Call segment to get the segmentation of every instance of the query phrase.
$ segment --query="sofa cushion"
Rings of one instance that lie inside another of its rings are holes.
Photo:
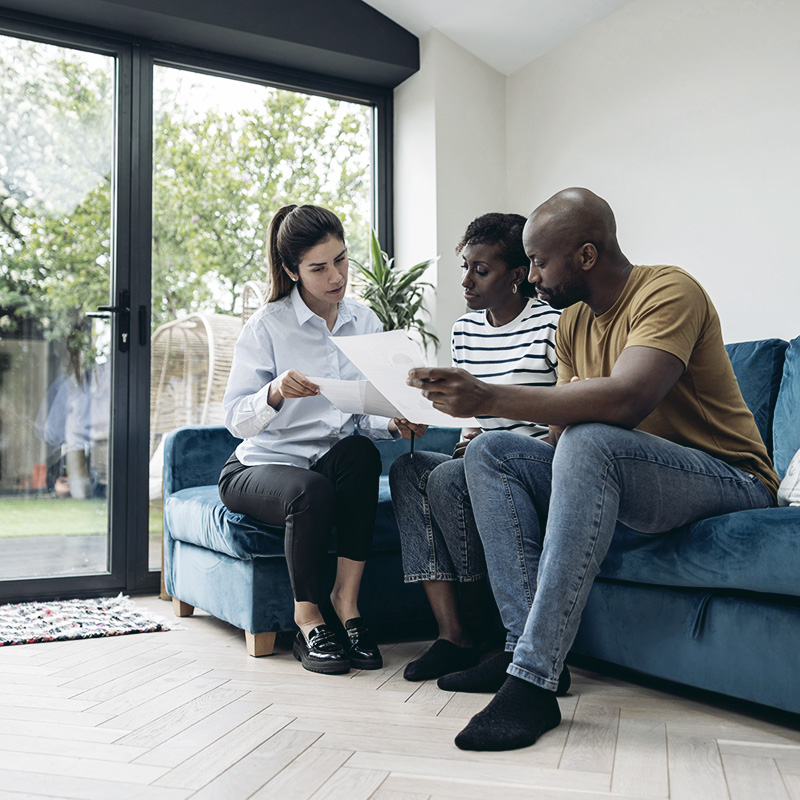
[[[773,453],[773,415],[783,373],[784,355],[788,343],[781,339],[766,339],[757,341],[743,342],[725,345],[743,397],[753,415],[760,433],[770,455]]]
[[[601,576],[610,579],[667,586],[730,589],[800,596],[800,507],[785,507],[747,510],[705,519],[662,535],[645,535],[618,524],[608,553],[601,566]]]
[[[216,484],[182,489],[166,498],[164,508],[165,520],[173,539],[196,545],[243,560],[250,560],[255,557],[284,556],[283,528],[265,525],[246,515],[230,511],[222,502]],[[373,552],[399,551],[400,545],[389,492],[388,477],[381,476],[380,481],[378,509],[372,547]],[[329,551],[335,552],[335,532]]]
[[[775,468],[781,478],[784,476],[791,460],[800,447],[800,375],[800,336],[789,343],[785,356],[782,381],[776,403],[773,427],[774,444],[773,457]]]

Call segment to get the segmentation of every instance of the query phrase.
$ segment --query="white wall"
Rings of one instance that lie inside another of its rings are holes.
[[[672,263],[689,270],[703,283],[719,311],[726,341],[800,336],[800,252],[795,237],[800,225],[800,1],[788,0],[636,0],[604,20],[591,25],[560,46],[507,78],[507,163],[509,204],[525,214],[560,188],[585,185],[607,199],[616,212],[621,248],[634,263]]]
[[[470,220],[485,212],[506,210],[506,78],[435,29],[421,37],[421,70],[398,87],[395,92],[395,257],[399,269],[439,255],[439,263],[429,271],[429,280],[437,285],[436,297],[428,303],[434,316],[434,328],[440,340],[438,364],[450,364],[449,338],[453,321],[465,311],[459,260],[453,251]]]

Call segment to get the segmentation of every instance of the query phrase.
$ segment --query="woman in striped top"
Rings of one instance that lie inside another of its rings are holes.
[[[390,470],[390,486],[401,538],[405,582],[422,582],[439,627],[439,637],[425,654],[408,665],[403,676],[409,680],[426,680],[477,665],[480,653],[462,617],[471,609],[486,620],[493,602],[485,591],[486,564],[472,512],[461,456],[471,440],[486,430],[510,430],[524,435],[547,437],[547,426],[496,417],[480,417],[480,428],[465,428],[452,456],[422,451],[396,459]],[[559,312],[535,298],[532,285],[527,282],[528,262],[521,242],[525,217],[516,214],[489,213],[471,222],[455,252],[462,257],[464,298],[469,311],[454,323],[451,343],[453,364],[490,383],[554,386],[557,378],[554,342]]]

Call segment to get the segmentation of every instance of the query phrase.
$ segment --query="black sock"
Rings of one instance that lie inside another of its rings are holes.
[[[513,658],[513,652],[502,652],[470,669],[440,678],[437,684],[439,688],[447,691],[480,693],[498,691],[503,684],[507,676],[506,671]]]
[[[531,745],[545,732],[554,728],[561,722],[561,715],[555,693],[544,689],[513,676],[508,676],[504,684],[486,708],[474,716],[466,728],[457,735],[454,742],[461,750],[492,751],[511,750]]]
[[[555,693],[558,698],[567,694],[571,685],[571,674],[566,664],[564,664],[558,680],[558,686]]]
[[[513,658],[513,653],[503,652],[476,666],[454,674],[445,675],[437,683],[438,687],[443,690],[457,692],[482,693],[497,692],[503,685],[507,676],[507,669]],[[559,677],[557,689],[555,693],[557,697],[566,695],[571,685],[571,676],[568,668],[565,664]]]
[[[473,666],[478,663],[480,656],[478,651],[475,647],[462,648],[447,640],[438,638],[432,645],[421,657],[409,663],[406,667],[404,673],[404,679],[411,681],[420,681],[435,678]]]

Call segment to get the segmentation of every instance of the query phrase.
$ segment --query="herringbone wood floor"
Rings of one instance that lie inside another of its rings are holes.
[[[573,669],[573,690],[560,701],[564,722],[530,749],[500,754],[461,753],[452,743],[454,735],[489,698],[443,693],[433,683],[411,684],[402,680],[402,668],[428,643],[404,642],[384,645],[385,668],[377,672],[352,672],[345,676],[316,676],[302,670],[286,647],[261,660],[247,656],[242,632],[200,613],[181,621],[185,630],[112,638],[0,648],[0,798],[205,799],[421,800],[425,798],[582,799],[609,798],[800,799],[800,732],[782,717],[780,723],[728,702],[629,683],[585,670]],[[171,616],[171,606],[152,596],[136,602],[164,616]]]

